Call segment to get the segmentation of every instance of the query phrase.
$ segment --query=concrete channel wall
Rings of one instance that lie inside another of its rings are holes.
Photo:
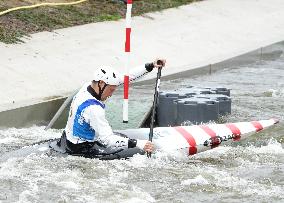
[[[67,97],[61,97],[55,98],[46,101],[28,105],[0,112],[0,127],[24,127],[32,125],[47,125]],[[262,47],[256,50],[233,58],[220,62],[213,64],[208,64],[207,66],[199,67],[186,71],[163,77],[163,80],[167,80],[184,77],[189,77],[206,74],[211,74],[219,70],[229,68],[233,68],[237,66],[244,65],[252,63],[263,60],[274,60],[280,57],[284,50],[284,41],[276,43],[266,47]],[[63,128],[66,122],[67,114],[69,109],[67,107],[53,127],[56,128]],[[149,122],[150,109],[142,119],[138,127],[143,126],[147,126],[146,122]],[[135,83],[134,85],[139,85],[148,82],[149,84],[149,80]],[[153,78],[151,81],[154,82]]]

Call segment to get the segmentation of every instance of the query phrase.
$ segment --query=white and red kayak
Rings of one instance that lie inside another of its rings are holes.
[[[270,120],[265,120],[246,122],[219,124],[196,125],[190,126],[166,127],[160,127],[154,128],[153,141],[158,151],[164,151],[168,152],[173,151],[180,151],[189,155],[193,155],[219,146],[225,143],[229,143],[233,141],[240,141],[251,135],[275,124],[279,121],[275,119],[268,119]],[[13,157],[19,157],[26,156],[30,154],[38,154],[54,152],[58,152],[66,157],[65,149],[58,145],[60,138],[20,149],[12,152],[6,153],[0,157],[0,161],[3,161]],[[98,149],[103,153],[95,158],[106,159],[115,159],[132,157],[135,153],[143,154],[143,152],[137,148],[133,148],[120,151],[116,151],[113,149],[107,149],[102,148]],[[149,128],[141,128],[137,129],[132,129],[115,131],[118,135],[125,136],[134,139],[140,139],[147,140],[149,135]]]
[[[189,126],[167,127],[158,127],[154,129],[153,141],[159,150],[171,151],[172,150],[182,150],[189,155],[194,155],[194,154],[209,150],[218,146],[224,143],[228,143],[234,141],[239,141],[246,138],[251,135],[275,124],[279,122],[278,120],[274,119],[268,119],[270,120],[265,120],[246,122],[219,124],[195,125]],[[128,136],[135,139],[147,139],[149,132],[149,128],[141,128],[139,129],[127,130],[119,131],[119,132]]]

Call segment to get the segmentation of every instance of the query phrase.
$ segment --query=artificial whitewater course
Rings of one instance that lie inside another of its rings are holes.
[[[163,150],[152,154],[152,158],[139,154],[129,159],[105,161],[97,159],[90,159],[73,156],[60,156],[55,153],[30,154],[26,156],[12,156],[0,162],[0,202],[7,202],[164,202],[239,202],[240,198],[244,202],[282,202],[284,198],[284,127],[282,122],[284,115],[283,111],[284,97],[284,58],[283,54],[275,60],[261,61],[248,65],[236,67],[219,71],[210,75],[198,76],[191,78],[185,78],[161,80],[161,90],[170,90],[190,85],[199,86],[223,86],[231,89],[232,105],[232,114],[222,118],[220,123],[230,123],[274,118],[281,122],[250,136],[246,139],[217,147],[201,153],[190,156],[177,150]],[[11,128],[0,130],[0,152],[2,157],[17,150],[41,141],[60,137],[62,130],[51,129],[44,132],[45,125],[19,129]],[[153,85],[133,86],[130,108],[134,109],[130,116],[131,120],[143,116],[143,112],[151,105]],[[108,102],[109,109],[107,113],[114,129],[121,129],[121,112],[117,111],[120,100],[121,91]],[[265,125],[272,125],[276,120],[270,120],[260,124]],[[254,123],[255,131],[263,128],[258,123]]]

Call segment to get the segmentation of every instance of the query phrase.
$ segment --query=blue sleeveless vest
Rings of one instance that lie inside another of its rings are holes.
[[[85,109],[91,105],[98,105],[102,107],[104,110],[105,106],[105,105],[94,99],[89,99],[82,103],[78,108],[76,112],[76,114],[74,118],[73,133],[74,136],[77,137],[81,138],[85,140],[93,140],[95,137],[95,131],[90,125],[90,123],[87,123],[82,115],[82,114],[84,110]]]

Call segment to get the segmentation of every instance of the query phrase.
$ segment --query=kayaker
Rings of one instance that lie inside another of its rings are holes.
[[[74,97],[70,109],[67,123],[59,144],[65,141],[66,145],[66,152],[69,154],[74,154],[91,158],[96,156],[101,153],[96,146],[100,146],[100,148],[113,149],[112,152],[120,151],[124,149],[137,147],[146,152],[151,152],[155,149],[153,143],[147,140],[141,140],[131,139],[114,134],[110,125],[105,116],[105,106],[104,101],[111,97],[117,87],[123,83],[122,75],[111,68],[98,68],[94,73],[92,82],[84,85]],[[166,59],[157,59],[151,63],[147,63],[141,67],[132,70],[129,75],[130,81],[132,81],[143,76],[155,68],[164,67],[166,62]]]

